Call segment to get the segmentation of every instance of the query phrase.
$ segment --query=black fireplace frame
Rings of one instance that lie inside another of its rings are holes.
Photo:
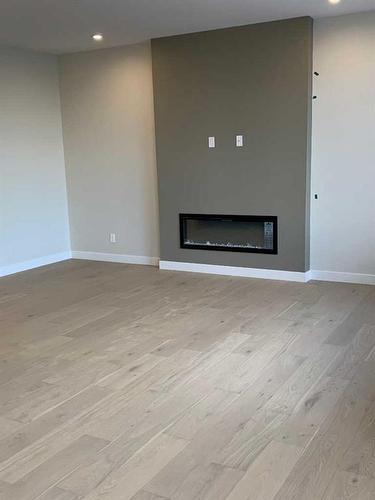
[[[180,248],[187,249],[205,250],[248,253],[267,254],[271,254],[275,255],[278,254],[278,216],[242,215],[202,214],[190,214],[180,213],[179,216],[180,242]],[[273,222],[273,249],[268,249],[246,248],[231,247],[201,245],[193,245],[185,243],[186,229],[185,221],[189,219],[204,220],[227,220],[232,221],[232,220],[244,222]]]

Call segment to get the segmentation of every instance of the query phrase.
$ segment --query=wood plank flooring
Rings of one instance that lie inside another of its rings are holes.
[[[315,282],[303,284],[168,272],[149,267],[72,260],[0,279],[0,499],[7,500],[368,500],[375,499],[375,287]]]

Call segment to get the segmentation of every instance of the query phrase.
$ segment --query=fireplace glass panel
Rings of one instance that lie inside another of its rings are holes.
[[[194,215],[181,214],[180,219],[181,229],[181,244],[182,248],[233,251],[267,253],[277,253],[277,217],[247,216],[232,216]]]

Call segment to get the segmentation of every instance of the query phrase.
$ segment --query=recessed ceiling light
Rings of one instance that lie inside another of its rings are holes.
[[[92,35],[92,38],[96,41],[102,41],[103,39],[103,35],[100,33],[96,33]]]
[[[337,4],[341,2],[341,0],[329,0],[329,4],[330,3],[334,5]]]

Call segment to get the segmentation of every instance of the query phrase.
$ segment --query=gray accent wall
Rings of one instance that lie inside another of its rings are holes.
[[[309,270],[309,208],[312,56],[312,20],[306,17],[294,19],[157,39],[152,41],[153,72],[160,216],[161,260],[297,271]],[[274,215],[279,217],[279,254],[274,255],[181,249],[179,241],[179,213],[200,213],[256,215]],[[244,135],[244,148],[236,148],[234,137],[238,134]],[[216,136],[216,149],[208,149],[208,136]]]

